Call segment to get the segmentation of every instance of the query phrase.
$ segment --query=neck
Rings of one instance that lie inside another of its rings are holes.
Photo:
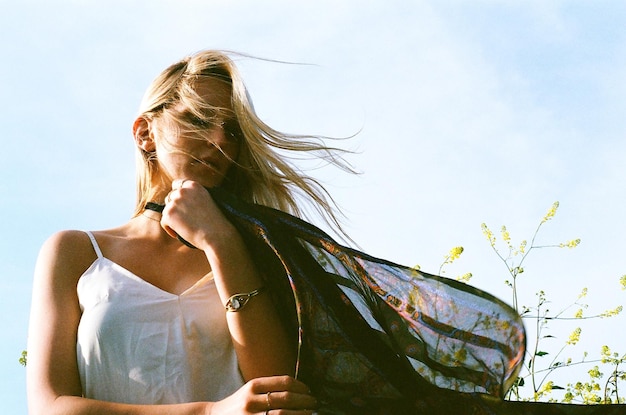
[[[148,202],[145,206],[143,212],[142,210],[141,216],[156,222],[160,222],[161,218],[161,214],[165,206],[157,203],[152,202]],[[155,212],[154,214],[151,212]]]
[[[161,219],[161,215],[157,213],[155,214],[151,213],[153,212],[148,212],[148,210],[144,210],[141,214],[140,216],[142,216],[150,220],[155,222],[160,223]]]

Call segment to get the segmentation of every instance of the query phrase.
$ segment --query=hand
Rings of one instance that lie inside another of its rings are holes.
[[[175,239],[179,236],[194,246],[204,250],[214,242],[227,239],[230,234],[235,231],[233,227],[223,215],[212,199],[208,191],[198,183],[191,180],[177,179],[172,182],[172,188],[165,200],[166,204],[163,213],[161,224],[166,232]]]
[[[243,386],[232,395],[214,404],[210,413],[214,415],[250,415],[254,414],[283,415],[310,415],[315,414],[314,410],[317,406],[317,402],[306,385],[290,376],[274,376],[253,379]]]

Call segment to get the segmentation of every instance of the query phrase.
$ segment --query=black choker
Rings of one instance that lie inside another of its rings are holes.
[[[154,211],[160,213],[162,213],[164,209],[165,205],[161,205],[153,202],[147,202],[144,208],[144,209]]]
[[[153,202],[147,202],[144,208],[145,210],[149,210],[154,211],[160,213],[162,213],[165,207],[165,205],[161,205]],[[193,249],[197,249],[195,246],[185,240],[177,234],[177,239],[186,246]]]

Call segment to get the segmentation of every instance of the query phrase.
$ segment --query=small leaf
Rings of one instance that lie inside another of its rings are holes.
[[[535,353],[535,355],[541,357],[546,355],[550,353],[542,351],[541,351],[539,351]]]
[[[562,387],[557,385],[553,385],[552,388],[554,390],[563,390],[566,389]]]
[[[524,378],[520,377],[518,381],[518,386],[522,387],[523,386],[525,385],[525,381]]]

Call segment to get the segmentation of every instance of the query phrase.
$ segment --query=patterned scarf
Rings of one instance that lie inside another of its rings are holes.
[[[320,414],[555,414],[609,414],[626,413],[624,405],[584,406],[503,401],[502,397],[517,377],[525,353],[525,331],[520,317],[513,309],[492,295],[465,284],[392,263],[340,245],[325,233],[311,224],[278,210],[243,202],[218,189],[210,189],[211,194],[226,216],[238,229],[267,285],[286,327],[298,337],[297,377],[308,385],[321,404]]]

